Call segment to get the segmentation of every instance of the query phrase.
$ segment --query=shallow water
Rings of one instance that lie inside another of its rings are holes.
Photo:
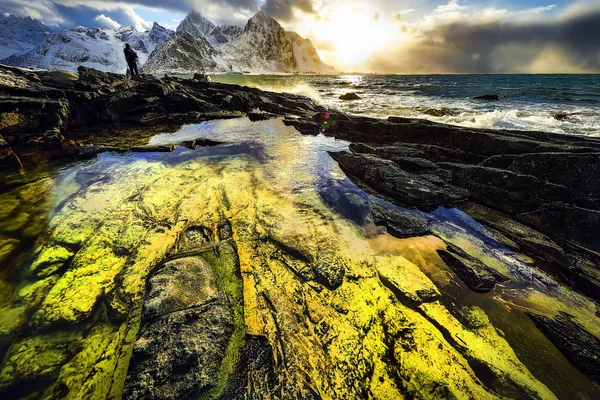
[[[280,377],[292,385],[310,385],[324,397],[356,397],[363,392],[352,383],[369,378],[368,390],[375,397],[416,394],[443,386],[468,398],[495,397],[480,385],[467,360],[483,360],[510,381],[543,398],[599,398],[600,388],[572,366],[521,311],[530,309],[551,316],[564,309],[579,323],[600,338],[600,330],[593,302],[563,286],[531,264],[531,260],[501,244],[492,234],[461,210],[440,208],[430,213],[401,209],[365,193],[348,179],[327,152],[347,149],[348,143],[323,136],[304,136],[277,120],[253,123],[244,118],[184,126],[180,131],[151,137],[149,144],[179,143],[200,137],[227,140],[227,144],[193,150],[179,146],[173,153],[104,153],[93,159],[4,177],[0,198],[0,243],[2,250],[0,274],[0,393],[5,398],[57,396],[69,398],[119,396],[138,325],[147,275],[163,260],[187,226],[213,226],[224,218],[230,221],[240,259],[244,298],[242,332],[265,336],[285,358],[280,361]],[[474,294],[438,258],[436,249],[445,248],[443,240],[457,245],[512,279],[488,294]],[[271,239],[307,255],[307,259],[334,259],[344,265],[346,278],[340,287],[332,291],[301,280],[291,267],[308,263],[302,260],[278,262]],[[423,218],[436,236],[397,240],[370,222],[369,201]],[[381,275],[394,278],[407,294],[423,289],[439,290],[442,299],[413,308],[401,303],[380,280]],[[516,392],[500,380],[483,383],[501,395],[512,397]],[[399,323],[412,333],[397,344],[389,334]],[[313,319],[328,326],[328,331],[319,334]],[[459,351],[453,342],[466,344]],[[314,316],[301,323],[306,313]]]
[[[395,116],[426,119],[438,122],[469,127],[504,129],[546,131],[571,134],[600,135],[600,75],[416,75],[382,76],[345,75],[337,76],[311,76],[305,75],[279,76],[215,75],[211,77],[216,81],[254,86],[265,90],[291,92],[308,96],[320,103],[354,114],[385,118]],[[505,97],[500,101],[480,101],[472,97],[493,93]],[[339,96],[349,92],[356,92],[362,99],[353,101],[340,101]],[[569,115],[565,119],[555,118],[560,114]]]

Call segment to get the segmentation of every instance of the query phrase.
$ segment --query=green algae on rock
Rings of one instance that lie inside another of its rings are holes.
[[[277,120],[253,123],[251,134],[261,139],[260,146],[245,143],[208,151],[177,149],[173,153],[133,155],[109,154],[64,172],[57,187],[66,189],[23,269],[23,276],[2,300],[0,323],[4,353],[0,370],[0,395],[18,394],[22,397],[119,398],[128,385],[149,385],[158,377],[145,375],[138,355],[157,347],[166,352],[182,344],[173,336],[173,347],[159,335],[176,326],[185,340],[207,334],[200,342],[208,347],[194,352],[210,360],[207,374],[196,381],[198,393],[206,398],[280,398],[491,398],[518,396],[555,398],[546,384],[527,368],[487,312],[473,304],[456,309],[444,298],[456,281],[435,252],[444,247],[444,241],[431,236],[403,239],[371,233],[330,209],[316,188],[319,174],[305,169],[298,159],[313,153],[310,143]],[[193,257],[186,273],[166,275],[162,269]],[[247,129],[244,121],[222,122],[222,130]],[[189,384],[188,377],[203,372],[199,369],[176,377]],[[167,293],[153,289],[158,282],[163,289],[178,288]],[[193,324],[183,323],[183,315],[191,316]],[[176,371],[166,371],[163,382]]]

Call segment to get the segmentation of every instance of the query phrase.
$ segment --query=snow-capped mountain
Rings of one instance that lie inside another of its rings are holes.
[[[202,37],[195,37],[188,33],[179,31],[175,33],[172,37],[157,47],[143,68],[144,73],[165,74],[163,73],[180,74],[186,74],[192,71],[213,71],[217,68],[217,64],[214,58],[214,48]]]
[[[337,72],[334,68],[323,63],[318,53],[310,40],[302,37],[295,32],[286,32],[289,38],[292,42],[295,59],[296,63],[296,67],[299,72],[314,72],[322,74],[334,74]]]
[[[175,33],[155,23],[150,31],[140,32],[129,26],[122,26],[116,30],[100,28],[94,30],[81,26],[56,33],[49,34],[43,43],[28,52],[11,56],[0,61],[5,64],[26,67],[35,67],[49,69],[63,69],[76,72],[78,66],[82,65],[104,71],[123,73],[127,67],[122,51],[125,43],[129,43],[137,52],[140,64],[144,64],[150,54],[157,46]]]
[[[263,12],[259,12],[249,20],[242,35],[236,40],[220,48],[220,56],[228,61],[239,69],[250,71],[265,71],[296,72],[296,66],[292,43],[285,31],[277,21]]]
[[[227,25],[217,26],[209,20],[196,11],[191,11],[179,25],[177,28],[177,32],[187,32],[193,37],[206,39],[213,47],[217,47],[237,38],[243,33],[243,29],[240,27],[232,25]]]
[[[196,12],[191,12],[179,26],[177,35],[172,37],[161,45],[151,54],[148,62],[144,69],[145,73],[178,73],[191,74],[198,71],[209,72],[293,73],[297,72],[318,73],[335,73],[335,69],[323,63],[312,43],[293,32],[286,32],[277,21],[263,12],[258,13],[250,19],[244,29],[237,27],[242,32],[239,36],[233,27],[224,30],[224,26],[218,27]],[[215,33],[218,30],[225,35],[225,31],[232,33],[233,40],[215,45]],[[188,33],[191,37],[207,39],[204,41],[192,41],[189,37],[179,35],[181,33]],[[191,60],[201,60],[202,62],[195,63]]]
[[[0,16],[0,59],[8,57],[14,54],[20,54],[31,50],[44,41],[48,35],[54,31],[41,22],[29,17],[18,17],[10,15],[6,17]]]
[[[24,18],[12,17],[0,18],[0,55],[5,54],[8,58],[0,59],[0,63],[17,66],[76,71],[78,66],[82,65],[110,72],[125,73],[127,66],[122,50],[125,43],[129,43],[138,53],[140,65],[148,64],[142,69],[147,73],[193,73],[198,71],[213,72],[292,73],[300,72],[315,73],[335,73],[335,69],[323,63],[311,42],[292,32],[286,32],[277,21],[263,12],[259,12],[249,20],[244,28],[232,25],[216,25],[197,12],[192,12],[180,23],[176,33],[155,23],[150,31],[140,32],[129,26],[123,26],[115,30],[101,28],[91,29],[82,26],[60,32],[54,32],[40,22],[28,17]]]
[[[243,34],[244,30],[242,27],[234,25],[224,24],[226,25],[221,25],[216,27],[212,34],[219,43],[220,44],[224,44],[232,41],[238,38]]]

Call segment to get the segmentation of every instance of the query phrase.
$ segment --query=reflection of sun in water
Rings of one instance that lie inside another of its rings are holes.
[[[349,66],[363,64],[373,52],[379,51],[392,44],[398,36],[398,25],[393,21],[380,18],[374,13],[361,8],[346,7],[335,8],[325,19],[315,21],[313,32],[318,39],[330,42],[335,47],[334,51],[339,63]]]

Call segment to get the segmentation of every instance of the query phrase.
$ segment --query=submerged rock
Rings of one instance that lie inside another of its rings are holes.
[[[345,101],[354,100],[358,100],[362,98],[357,94],[353,92],[352,92],[341,95],[339,98],[341,100],[347,100]]]
[[[403,238],[426,235],[430,233],[429,227],[425,221],[415,216],[409,214],[391,210],[374,202],[370,202],[370,207],[372,214],[373,220],[375,224],[385,226],[388,232],[392,235],[399,238]]]
[[[596,382],[600,384],[600,339],[588,332],[582,327],[574,321],[570,315],[560,312],[553,318],[531,313],[527,313],[536,325],[565,356],[580,370]]]
[[[481,100],[494,101],[498,101],[502,99],[503,97],[497,94],[483,94],[485,95],[475,96],[474,99]]]
[[[488,292],[494,289],[496,282],[503,282],[509,280],[498,272],[490,268],[474,257],[468,254],[456,246],[448,243],[447,250],[437,250],[437,252],[442,259],[461,279],[472,290],[479,293],[483,293]]]

